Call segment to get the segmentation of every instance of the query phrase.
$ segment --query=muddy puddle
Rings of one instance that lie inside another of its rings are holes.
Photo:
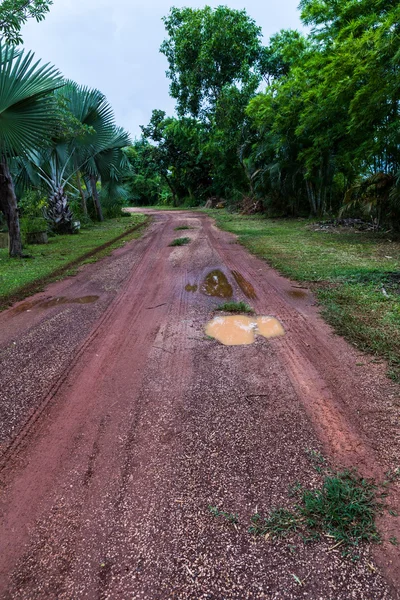
[[[257,335],[260,335],[268,339],[283,336],[285,333],[283,326],[276,318],[269,316],[262,316],[257,318],[240,315],[234,315],[225,317],[221,316],[216,317],[207,324],[205,332],[209,336],[215,339],[224,345],[232,346],[239,345],[248,345],[254,343]]]
[[[287,292],[288,295],[293,298],[298,299],[302,299],[308,296],[308,292],[305,290],[297,289],[299,290],[291,290]]]
[[[225,274],[217,269],[210,272],[205,278],[201,285],[200,290],[205,295],[223,298],[231,298],[233,294],[233,289],[228,280]]]
[[[87,304],[96,302],[100,296],[92,295],[90,296],[86,296],[75,298],[62,297],[58,297],[52,298],[48,300],[44,300],[27,301],[12,309],[13,314],[18,314],[27,311],[29,311],[33,308],[43,309],[47,309],[61,305],[70,304]]]
[[[252,299],[256,299],[257,297],[255,290],[252,284],[247,281],[240,273],[236,271],[232,271],[232,274],[235,279],[235,280],[247,298]]]

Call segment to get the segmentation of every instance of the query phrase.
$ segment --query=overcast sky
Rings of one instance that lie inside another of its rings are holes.
[[[34,50],[37,56],[56,65],[65,76],[79,83],[100,89],[107,97],[115,112],[117,124],[123,126],[134,136],[140,136],[139,126],[148,123],[152,110],[158,108],[172,115],[175,103],[168,95],[169,83],[165,75],[167,64],[166,58],[159,51],[159,47],[165,36],[164,26],[161,20],[168,13],[171,6],[180,6],[200,7],[205,5],[216,6],[223,4],[236,9],[246,8],[247,13],[262,27],[266,43],[271,35],[283,28],[301,29],[297,7],[299,0],[211,0],[203,2],[164,0],[56,0],[44,22],[38,23],[31,21],[24,26],[23,33],[25,47]]]

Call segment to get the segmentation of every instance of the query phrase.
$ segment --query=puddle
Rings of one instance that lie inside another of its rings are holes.
[[[271,338],[283,336],[285,333],[284,329],[282,325],[276,318],[269,316],[263,316],[257,318],[257,332],[261,335],[266,338]]]
[[[234,316],[220,317],[216,317],[207,324],[205,331],[207,335],[228,346],[243,345],[248,345],[254,343],[257,334],[267,338],[282,337],[285,333],[283,326],[276,318],[269,316],[263,316],[255,318],[238,315]]]
[[[308,296],[308,292],[307,291],[299,290],[291,290],[287,292],[288,295],[293,298],[300,299],[304,298]]]
[[[36,307],[40,309],[48,309],[57,306],[61,305],[74,303],[79,304],[87,304],[95,302],[98,300],[99,296],[95,295],[90,296],[85,296],[76,298],[58,297],[52,298],[48,300],[42,301],[44,300],[27,301],[12,309],[14,314],[18,314]]]
[[[11,309],[13,314],[19,314],[23,312],[31,310],[31,309],[43,301],[40,298],[39,300],[31,301],[26,301],[15,307]]]
[[[192,292],[193,293],[197,291],[198,287],[197,285],[192,285],[188,284],[185,286],[185,290],[188,292]]]
[[[256,299],[257,297],[255,290],[252,284],[247,281],[240,273],[236,271],[232,271],[232,275],[233,275],[237,283],[245,295],[250,299]]]
[[[218,270],[212,270],[206,277],[203,282],[201,286],[201,292],[206,295],[224,298],[230,298],[233,294],[233,290],[231,285],[230,285],[226,276],[222,271]]]

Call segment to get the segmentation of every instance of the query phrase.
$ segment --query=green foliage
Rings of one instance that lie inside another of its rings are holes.
[[[48,145],[51,131],[56,125],[58,117],[57,107],[51,92],[64,84],[58,69],[48,65],[40,66],[39,61],[35,62],[33,53],[17,50],[12,46],[8,46],[0,43],[0,79],[1,83],[0,96],[0,152],[8,157],[14,157]]]
[[[218,507],[216,507],[209,505],[209,510],[212,515],[217,518],[219,517],[223,517],[227,522],[234,525],[238,524],[239,520],[238,514],[234,513],[230,513],[225,511],[221,511]]]
[[[177,238],[172,241],[169,245],[170,246],[181,246],[189,244],[191,240],[189,237],[180,237],[182,238]]]
[[[0,35],[8,44],[17,44],[22,43],[21,29],[28,19],[32,18],[39,22],[44,19],[50,7],[53,3],[52,0],[2,0],[0,3]]]
[[[238,302],[232,302],[226,302],[222,304],[218,305],[217,309],[216,310],[227,312],[240,313],[252,313],[253,311],[252,307],[250,306],[246,303],[242,301]]]
[[[307,529],[322,531],[332,536],[338,542],[343,542],[347,545],[356,545],[363,541],[379,541],[380,537],[377,532],[375,524],[375,518],[380,506],[376,498],[377,487],[372,482],[360,477],[353,471],[344,471],[325,478],[321,489],[303,491],[302,502],[298,510],[299,514],[304,520]]]
[[[240,11],[221,6],[214,9],[208,6],[202,9],[182,8],[172,8],[169,15],[163,20],[169,37],[161,45],[161,52],[168,58],[169,70],[167,74],[171,80],[170,95],[177,100],[178,115],[190,114],[194,117],[204,116],[208,117],[213,111],[223,89],[236,83],[242,86],[251,85],[255,90],[260,80],[261,30],[244,10]]]
[[[249,529],[250,534],[277,537],[285,537],[299,533],[303,536],[304,541],[318,540],[321,534],[330,536],[336,543],[345,547],[357,546],[364,542],[377,542],[381,540],[376,528],[375,519],[382,506],[377,500],[377,486],[372,482],[361,477],[354,471],[347,470],[325,476],[321,489],[298,489],[299,502],[292,511],[284,508],[279,508],[272,511],[263,519],[260,514],[254,515],[251,519],[252,524]]]

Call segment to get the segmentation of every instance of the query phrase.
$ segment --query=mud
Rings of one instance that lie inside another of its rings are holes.
[[[240,273],[236,271],[232,271],[232,275],[233,275],[237,283],[247,298],[252,299],[256,299],[257,297],[255,290],[253,285],[244,278]]]

